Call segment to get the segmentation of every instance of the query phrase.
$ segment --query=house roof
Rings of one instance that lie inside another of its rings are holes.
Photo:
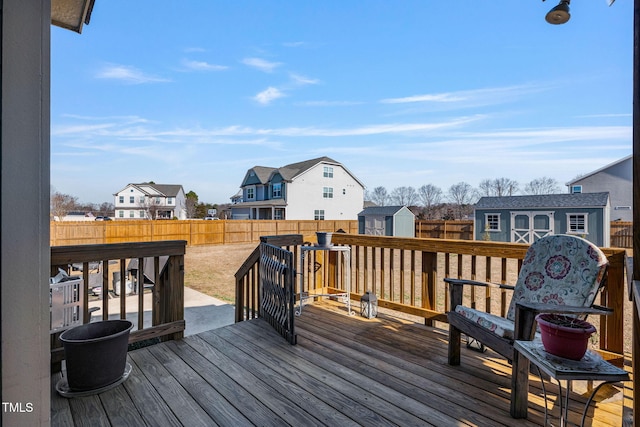
[[[341,167],[361,185],[364,186],[346,167],[339,162],[326,156],[316,158],[286,165],[278,168],[259,166],[255,166],[249,169],[246,174],[241,186],[245,186],[251,170],[255,173],[261,184],[266,184],[272,179],[274,175],[279,174],[284,181],[291,181],[297,177],[320,163],[326,163]]]
[[[123,190],[132,186],[137,188],[140,191],[146,195],[151,196],[155,196],[176,197],[182,188],[182,185],[163,184],[141,183],[140,184],[130,183],[124,189],[119,191],[118,193],[122,192]]]
[[[483,197],[475,204],[475,209],[514,209],[537,208],[554,208],[577,207],[603,207],[608,204],[609,196],[609,192],[600,192],[598,193],[553,194],[549,195],[529,195],[517,196],[495,197]]]
[[[628,156],[616,161],[596,170],[584,175],[578,177],[573,180],[566,183],[567,186],[570,186],[577,182],[584,180],[586,178],[596,174],[617,165],[632,158],[632,155],[628,155]]]
[[[407,207],[403,206],[370,206],[372,207],[367,207],[357,215],[360,216],[371,215],[375,215],[382,216],[380,215],[389,216],[395,215],[399,211]]]

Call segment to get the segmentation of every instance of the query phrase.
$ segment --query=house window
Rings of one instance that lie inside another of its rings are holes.
[[[323,176],[327,178],[333,178],[333,167],[325,166],[324,165],[323,172]]]
[[[485,216],[485,230],[488,231],[500,231],[500,214],[498,213],[486,213]]]
[[[120,210],[122,211],[118,211],[118,215],[120,218],[124,218],[124,211]]]
[[[273,184],[272,191],[272,197],[275,198],[280,198],[282,197],[282,193],[281,189],[282,185],[281,183],[275,183],[277,184]]]
[[[135,216],[135,211],[131,210],[129,213],[129,217],[132,218],[136,217]]]
[[[283,220],[284,218],[284,209],[280,208],[276,208],[274,211],[274,219],[277,220]]]
[[[333,198],[333,188],[329,187],[323,187],[323,198]]]
[[[140,196],[139,198],[139,202],[140,204],[144,204],[145,200],[145,196]]]
[[[314,210],[314,220],[324,220],[325,218],[325,214],[324,210]]]
[[[587,223],[588,214],[583,214],[571,213],[567,215],[567,234],[588,234],[588,221]]]
[[[248,201],[249,200],[253,200],[255,196],[254,189],[255,188],[247,188],[246,193]]]
[[[119,203],[124,203],[124,196],[119,196]]]
[[[571,193],[574,194],[578,193],[582,193],[582,185],[574,185],[572,186],[571,187]]]
[[[129,201],[129,203],[133,204],[134,202],[135,204],[135,196],[130,196]]]
[[[173,203],[173,199],[172,197],[168,197],[167,199],[167,203],[168,205],[172,205]]]
[[[145,212],[144,210],[140,210],[139,213],[140,218],[145,218]]]
[[[160,197],[156,197],[155,200],[155,204],[158,205],[162,202],[161,201]]]

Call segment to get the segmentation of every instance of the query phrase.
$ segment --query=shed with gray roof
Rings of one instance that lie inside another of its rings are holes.
[[[415,237],[415,215],[405,206],[375,206],[366,208],[358,214],[358,222],[359,234],[363,234],[383,236],[410,237]]]
[[[498,197],[482,197],[475,206],[474,213],[475,240],[484,240],[530,244],[542,237],[551,234],[572,234],[580,236],[601,247],[610,246],[610,205],[608,192],[593,193],[533,195]]]

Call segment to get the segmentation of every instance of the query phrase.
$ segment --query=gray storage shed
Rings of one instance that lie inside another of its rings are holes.
[[[531,244],[540,238],[550,234],[573,234],[584,238],[601,247],[608,247],[610,240],[610,213],[609,192],[591,193],[512,196],[502,197],[482,197],[475,206],[474,215],[475,240],[485,240]]]
[[[415,237],[415,215],[405,206],[375,206],[366,208],[358,214],[358,224],[359,234],[375,235],[382,236],[411,237]]]

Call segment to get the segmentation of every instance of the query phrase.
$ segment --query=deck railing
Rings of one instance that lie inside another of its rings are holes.
[[[367,290],[376,293],[380,307],[424,318],[426,324],[433,325],[437,322],[446,322],[446,312],[448,308],[448,290],[442,279],[446,277],[466,278],[504,284],[515,284],[528,245],[496,242],[388,237],[333,233],[333,244],[351,246],[351,299],[358,301]],[[614,353],[610,358],[615,358],[622,354],[624,349],[624,265],[625,253],[624,249],[607,248],[603,249],[610,262],[607,286],[602,294],[600,304],[614,309],[612,315],[599,317],[599,345],[601,350]],[[305,268],[305,290],[343,291],[343,271],[333,254],[329,253],[326,257],[310,260],[312,266],[298,266],[298,272]],[[504,290],[470,288],[465,295],[465,303],[477,309],[505,316],[512,293]],[[239,321],[249,317],[246,312],[251,307],[257,307],[257,276],[253,279],[254,291],[242,286],[244,294],[237,301],[237,311],[245,305],[245,313]],[[237,283],[241,283],[249,273],[254,260],[248,259],[243,269],[236,274]]]
[[[82,306],[84,323],[91,321],[90,310],[90,269],[94,266],[99,266],[102,277],[98,282],[100,286],[100,298],[97,305],[100,319],[107,320],[113,314],[124,320],[128,313],[137,312],[136,326],[130,335],[129,344],[156,338],[162,340],[182,338],[185,327],[184,314],[184,256],[187,242],[179,240],[150,242],[65,246],[51,247],[51,271],[54,276],[61,268],[74,276],[73,266],[81,271],[80,275],[83,279]],[[137,260],[137,275],[134,279],[138,286],[136,302],[134,307],[127,307],[126,287],[127,263],[132,260]],[[63,358],[63,352],[60,347],[59,332],[51,336],[52,365],[58,365]],[[121,279],[119,296],[114,296],[112,286],[112,278],[114,271]],[[109,313],[109,300],[117,297],[119,301],[117,312]],[[151,280],[153,286],[145,286],[145,272],[153,271]],[[145,306],[145,294],[151,294],[151,306]],[[144,311],[151,311],[151,320],[145,323]],[[153,262],[153,269],[145,268],[144,262]]]

